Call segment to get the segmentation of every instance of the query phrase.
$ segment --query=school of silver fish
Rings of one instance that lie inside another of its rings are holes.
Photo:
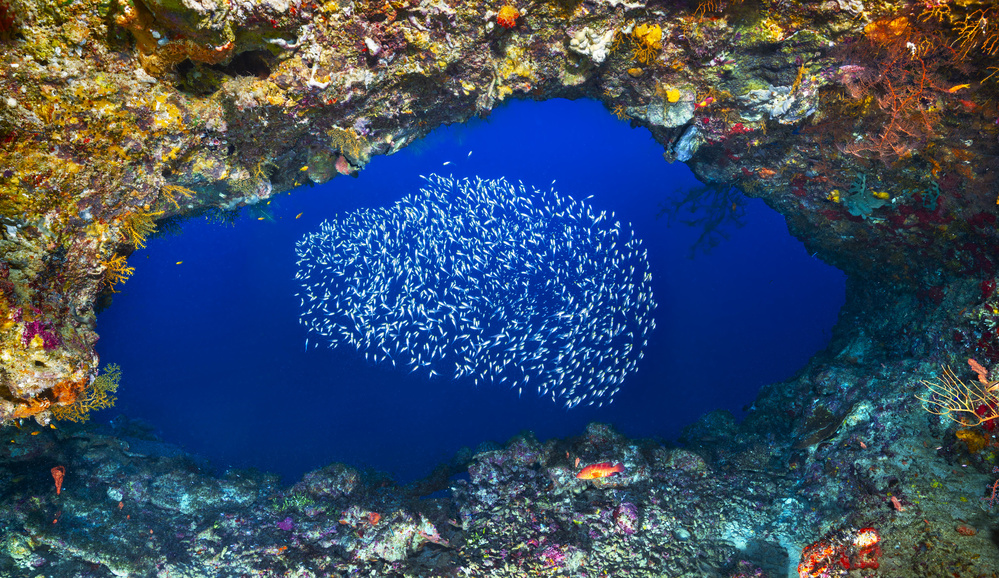
[[[652,280],[646,250],[628,225],[622,225],[613,215],[550,189],[541,191],[503,180],[457,179],[431,175],[417,194],[408,195],[390,207],[362,209],[322,223],[318,232],[307,234],[296,244],[301,321],[307,328],[306,349],[326,341],[330,347],[350,346],[370,361],[436,378],[470,379],[475,385],[487,383],[505,384],[519,393],[531,387],[568,407],[610,404],[627,376],[635,372],[655,325]]]

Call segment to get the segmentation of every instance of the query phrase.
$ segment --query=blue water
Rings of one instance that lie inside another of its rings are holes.
[[[684,164],[668,165],[648,132],[616,119],[594,101],[514,102],[495,111],[487,120],[440,129],[424,141],[391,157],[375,157],[356,179],[341,176],[321,186],[305,187],[271,200],[267,216],[245,209],[234,228],[189,220],[182,235],[154,239],[129,259],[137,270],[98,321],[101,364],[120,363],[124,374],[116,408],[94,415],[99,422],[120,413],[150,421],[165,439],[209,458],[218,468],[254,467],[279,473],[290,483],[306,471],[336,461],[376,468],[406,482],[424,475],[463,446],[504,440],[525,429],[543,438],[578,434],[589,421],[611,422],[627,435],[673,437],[705,411],[726,408],[740,418],[762,385],[790,377],[827,342],[845,295],[845,275],[808,255],[801,243],[789,235],[783,218],[756,199],[745,202],[745,226],[727,229],[728,238],[707,254],[689,255],[700,229],[655,218],[661,201],[681,195],[698,184]],[[350,350],[305,349],[295,278],[295,242],[322,222],[356,208],[389,205],[422,185],[419,175],[432,173],[505,178],[559,191],[588,201],[598,210],[613,210],[646,241],[658,303],[657,325],[642,363],[609,407],[566,409],[526,391],[522,398],[502,386],[473,388],[470,383],[427,378],[367,363]]]

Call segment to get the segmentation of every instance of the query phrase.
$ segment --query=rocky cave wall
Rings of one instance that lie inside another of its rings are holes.
[[[443,124],[485,116],[506,99],[591,98],[603,102],[610,112],[648,129],[663,146],[665,161],[685,162],[708,185],[737,187],[780,211],[809,250],[850,274],[854,327],[861,327],[870,308],[893,302],[902,290],[937,305],[953,280],[993,278],[997,252],[995,171],[998,8],[992,1],[934,0],[889,2],[768,0],[664,2],[569,0],[498,2],[445,1],[105,0],[62,2],[0,0],[0,388],[0,422],[80,417],[101,404],[94,312],[133,271],[126,258],[160,227],[176,217],[206,215],[224,219],[229,212],[297,187],[359,172],[373,155],[394,153]],[[894,332],[906,322],[901,318],[871,331]]]

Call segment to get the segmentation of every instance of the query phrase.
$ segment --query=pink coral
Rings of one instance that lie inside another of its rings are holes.
[[[634,534],[638,526],[638,510],[634,503],[627,502],[623,502],[613,511],[613,518],[619,531],[627,535]]]
[[[51,330],[48,323],[35,320],[35,321],[26,322],[22,339],[23,345],[28,346],[35,336],[41,337],[44,349],[49,350],[61,345],[61,341],[56,333]]]
[[[561,548],[556,545],[549,545],[546,549],[541,552],[541,557],[542,559],[548,567],[560,567],[564,565],[565,561],[565,555]]]
[[[337,172],[343,175],[350,175],[354,172],[351,167],[345,156],[339,155],[335,163],[335,168]]]

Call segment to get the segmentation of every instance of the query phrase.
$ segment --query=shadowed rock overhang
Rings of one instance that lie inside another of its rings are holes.
[[[953,279],[994,276],[996,254],[996,89],[999,10],[993,2],[953,1],[916,2],[794,1],[693,2],[561,1],[504,3],[455,0],[377,2],[114,0],[62,2],[0,1],[0,423],[30,417],[47,424],[53,413],[86,399],[97,369],[94,305],[133,272],[126,259],[165,218],[240,208],[296,187],[358,172],[374,155],[394,153],[441,125],[486,115],[506,99],[593,98],[615,114],[647,129],[664,148],[665,162],[684,161],[705,183],[736,186],[781,212],[810,251],[847,272],[853,281],[885,281],[905,290],[931,292]]]

